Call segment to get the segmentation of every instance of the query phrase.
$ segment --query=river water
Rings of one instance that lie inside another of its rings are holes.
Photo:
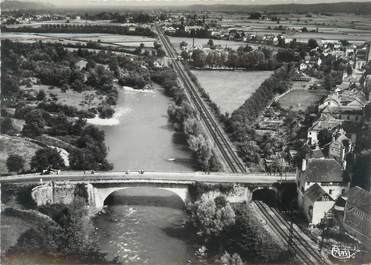
[[[112,193],[106,200],[107,207],[93,219],[96,229],[99,245],[102,251],[107,253],[109,259],[116,257],[125,264],[179,265],[195,263],[195,248],[193,233],[183,225],[187,219],[182,201],[171,192],[152,188],[141,187],[123,190]],[[117,110],[113,118],[105,122],[106,126],[100,126],[105,132],[107,144],[109,148],[108,159],[114,166],[114,170],[137,170],[141,169],[155,171],[193,171],[190,154],[181,136],[174,134],[174,130],[168,125],[166,113],[170,99],[164,95],[161,87],[155,86],[154,91],[135,91],[127,88],[120,91],[117,106]]]
[[[193,171],[191,156],[181,135],[174,133],[173,128],[167,123],[167,109],[171,99],[165,96],[161,87],[154,85],[154,90],[143,91],[131,89],[127,87],[119,90],[119,96],[115,113],[113,119],[103,120],[107,125],[100,128],[105,131],[106,139],[106,143],[109,149],[108,156],[108,160],[114,164],[114,170],[136,170],[159,171]]]

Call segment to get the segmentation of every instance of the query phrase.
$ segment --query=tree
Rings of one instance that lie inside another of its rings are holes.
[[[45,91],[43,90],[39,90],[38,94],[37,95],[37,100],[41,101],[45,99],[46,95]]]
[[[32,158],[31,161],[31,169],[39,171],[49,168],[57,169],[61,169],[65,167],[64,161],[57,150],[52,148],[44,148],[39,150],[38,150]]]
[[[235,223],[235,213],[232,207],[227,202],[226,204],[222,203],[220,199],[216,200],[219,202],[218,207],[215,201],[215,195],[212,193],[206,193],[201,196],[201,199],[197,201],[192,205],[190,209],[191,215],[191,221],[195,228],[199,230],[197,234],[207,241],[213,238],[217,238],[225,228]]]
[[[348,63],[346,67],[346,71],[348,76],[352,75],[353,70],[352,66]]]
[[[332,140],[332,134],[329,130],[325,128],[320,131],[319,130],[318,136],[319,146],[322,147],[331,142]]]
[[[187,47],[188,45],[188,43],[184,41],[183,40],[180,44],[180,48],[183,49],[183,47]]]
[[[316,40],[314,39],[309,39],[308,41],[308,45],[307,43],[309,49],[311,50],[317,48],[319,46]]]
[[[15,130],[13,126],[13,124],[11,118],[7,117],[5,117],[1,122],[1,133],[3,134],[7,134],[11,135],[14,134]]]
[[[24,160],[21,156],[17,155],[9,155],[6,162],[7,168],[9,172],[17,172],[17,173],[24,169],[24,166],[25,162]]]
[[[209,39],[207,45],[208,43],[208,46],[212,49],[216,48],[215,47],[214,42],[212,39]]]
[[[180,56],[184,59],[182,60],[188,60],[189,59],[189,55],[187,51],[183,50],[180,55],[182,55]]]

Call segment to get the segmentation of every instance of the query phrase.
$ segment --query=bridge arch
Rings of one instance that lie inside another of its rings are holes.
[[[270,205],[274,205],[278,202],[279,198],[279,193],[277,188],[273,186],[268,186],[270,187],[258,187],[252,190],[252,201],[255,200],[263,201],[264,202]]]
[[[188,202],[189,198],[189,193],[188,188],[187,186],[181,187],[162,187],[150,186],[152,185],[146,186],[141,185],[136,186],[128,185],[129,186],[111,187],[105,187],[103,188],[99,187],[95,187],[94,190],[94,198],[95,206],[98,210],[102,209],[107,198],[113,193],[117,191],[133,188],[147,188],[145,187],[169,191],[174,194],[179,198],[180,198],[184,205]]]

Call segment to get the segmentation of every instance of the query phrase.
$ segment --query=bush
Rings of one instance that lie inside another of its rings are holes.
[[[24,168],[25,161],[24,160],[21,156],[17,155],[10,155],[7,159],[6,164],[9,172],[17,172],[17,173],[23,170]]]
[[[11,135],[15,133],[15,128],[14,130],[13,124],[11,118],[7,117],[5,117],[1,122],[0,130],[2,134],[6,134]]]

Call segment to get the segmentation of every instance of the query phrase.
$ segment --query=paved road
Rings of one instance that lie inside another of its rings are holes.
[[[266,184],[278,182],[295,182],[295,173],[290,173],[283,176],[276,176],[259,173],[239,174],[217,173],[206,174],[202,172],[145,172],[142,174],[136,171],[126,173],[122,171],[112,172],[95,172],[94,174],[88,173],[84,174],[84,171],[64,171],[59,174],[47,175],[41,175],[37,173],[33,174],[9,176],[3,177],[0,178],[0,183],[15,183],[36,182],[40,182],[40,178],[44,181],[82,181],[99,182],[106,181],[108,182],[124,180],[142,181],[147,180],[152,182],[161,181],[192,181],[216,183],[259,183]]]

